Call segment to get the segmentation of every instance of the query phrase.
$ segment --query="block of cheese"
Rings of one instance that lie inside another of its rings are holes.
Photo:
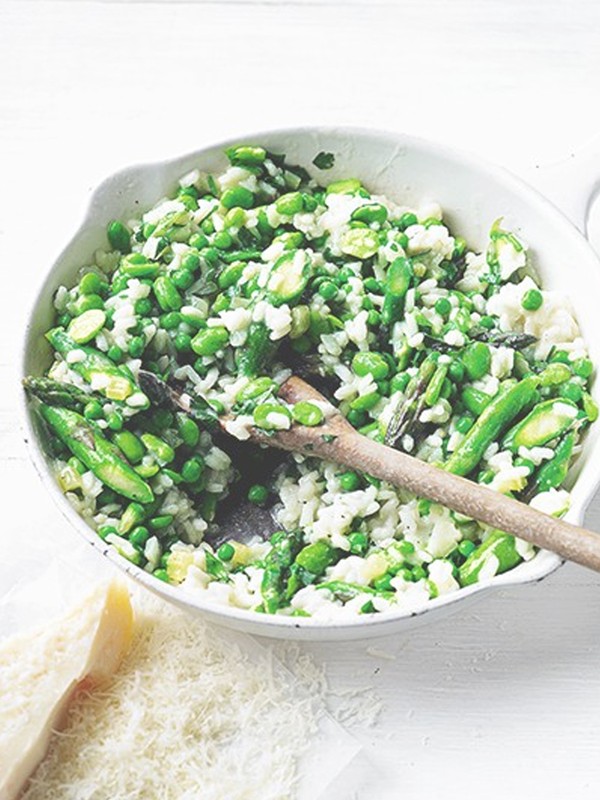
[[[109,678],[116,670],[131,641],[133,622],[133,613],[127,589],[119,582],[100,586],[79,606],[60,619],[36,631],[9,639],[0,646],[0,800],[14,800],[46,753],[52,732],[61,725],[69,703],[78,691],[87,690]]]

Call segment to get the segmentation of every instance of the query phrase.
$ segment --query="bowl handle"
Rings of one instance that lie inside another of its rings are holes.
[[[554,162],[537,165],[526,172],[523,177],[558,207],[576,226],[584,235],[588,235],[588,219],[590,209],[600,190],[600,136],[595,136],[584,145],[566,157]]]

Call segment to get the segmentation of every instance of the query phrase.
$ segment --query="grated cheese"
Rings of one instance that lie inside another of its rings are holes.
[[[23,800],[138,800],[273,800],[294,798],[297,778],[297,760],[307,748],[311,735],[317,730],[317,714],[311,696],[293,691],[283,671],[272,663],[270,652],[242,650],[232,636],[156,599],[144,596],[138,605],[132,646],[115,678],[104,690],[79,698],[71,708],[65,730],[55,738],[45,762],[39,767]]]

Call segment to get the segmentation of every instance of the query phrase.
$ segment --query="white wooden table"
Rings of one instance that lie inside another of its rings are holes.
[[[396,2],[318,0],[289,2],[104,3],[48,2],[0,2],[0,230],[2,322],[0,353],[0,482],[3,512],[0,530],[0,580],[6,585],[27,571],[28,557],[43,542],[60,552],[81,546],[50,501],[27,460],[16,417],[17,363],[25,314],[36,284],[75,226],[91,189],[108,173],[129,163],[167,157],[245,130],[303,123],[354,123],[408,131],[465,148],[523,173],[578,153],[598,131],[599,46],[600,5],[594,0],[493,0],[411,0]],[[568,566],[539,585],[489,594],[477,605],[404,636],[368,644],[391,657],[369,655],[366,644],[306,645],[317,661],[326,664],[332,688],[374,686],[384,705],[377,725],[352,729],[365,747],[328,795],[331,800],[390,800],[397,797],[454,800],[466,797],[597,800],[600,772],[600,577]],[[587,525],[600,531],[600,499],[589,510]]]

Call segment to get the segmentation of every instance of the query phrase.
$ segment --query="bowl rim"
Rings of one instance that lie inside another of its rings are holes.
[[[116,550],[105,543],[72,506],[60,490],[48,466],[34,427],[25,394],[22,390],[19,394],[20,425],[30,458],[38,475],[63,515],[92,547],[149,590],[181,606],[201,612],[226,625],[230,622],[254,628],[255,634],[269,636],[270,630],[287,631],[292,635],[300,629],[308,631],[334,631],[349,634],[377,630],[377,634],[384,635],[401,623],[456,604],[467,598],[488,593],[492,589],[541,581],[559,568],[565,561],[549,551],[541,551],[529,565],[541,560],[537,570],[521,576],[518,566],[487,581],[462,588],[430,600],[421,607],[411,610],[391,610],[376,614],[328,620],[280,615],[261,615],[254,611],[216,603],[202,595],[163,582],[118,554]],[[507,169],[465,151],[401,131],[350,125],[307,125],[271,128],[255,132],[244,132],[176,156],[122,167],[109,175],[95,187],[88,198],[79,224],[48,269],[28,308],[27,320],[21,342],[20,375],[24,378],[34,312],[51,288],[53,274],[66,256],[73,243],[93,222],[96,198],[112,183],[129,176],[175,165],[196,158],[200,159],[208,150],[223,149],[247,141],[260,142],[268,137],[289,136],[339,135],[385,141],[417,148],[422,152],[463,164],[502,183],[510,190],[525,197],[528,203],[538,207],[541,212],[559,219],[561,226],[568,228],[572,238],[596,259],[596,255],[585,237],[568,217],[539,191]],[[569,509],[565,519],[579,525],[600,483],[600,468],[583,497]]]

